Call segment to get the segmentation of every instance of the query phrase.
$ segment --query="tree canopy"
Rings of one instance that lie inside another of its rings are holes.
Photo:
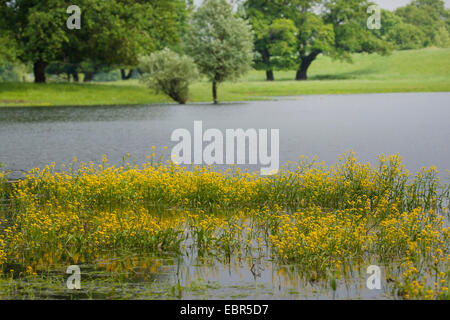
[[[169,45],[178,43],[183,23],[187,18],[185,0],[168,0],[164,1],[152,0],[111,0],[107,1],[85,0],[76,1],[82,12],[81,21],[81,29],[69,30],[65,24],[69,16],[66,11],[69,3],[63,0],[18,0],[14,1],[0,0],[0,14],[2,18],[1,29],[12,31],[16,43],[21,49],[17,56],[22,62],[34,64],[35,82],[45,82],[45,71],[50,62],[59,61],[80,66],[82,62],[120,67],[128,66],[132,67],[137,65],[139,55],[157,50]]]
[[[72,4],[66,0],[0,0],[0,63],[19,61],[33,68],[35,82],[46,82],[46,74],[67,74],[67,80],[79,81],[79,73],[84,75],[84,81],[91,81],[96,73],[114,70],[123,79],[131,78],[141,56],[150,54],[167,47],[178,53],[188,52],[193,57],[201,72],[212,82],[215,100],[217,100],[217,85],[224,81],[235,79],[248,70],[251,61],[254,68],[266,71],[267,80],[275,80],[274,71],[297,69],[296,80],[307,80],[309,68],[320,54],[350,61],[353,53],[372,53],[387,54],[392,50],[416,49],[429,46],[450,47],[450,10],[445,8],[444,0],[412,0],[409,4],[394,11],[381,10],[381,29],[371,30],[367,26],[369,16],[368,7],[374,4],[368,0],[205,0],[195,13],[192,0],[78,0],[76,4],[81,10],[81,28],[72,30],[67,27],[66,22],[70,15],[66,9]],[[233,8],[232,3],[239,4],[237,12]]]
[[[243,4],[247,17],[255,29],[257,35],[255,45],[261,57],[261,62],[267,70],[271,70],[275,67],[272,62],[273,55],[281,53],[271,50],[273,29],[271,27],[275,21],[282,19],[286,30],[281,40],[283,49],[281,56],[289,55],[290,59],[282,59],[287,65],[292,64],[293,58],[298,69],[296,80],[307,80],[307,70],[318,55],[323,54],[342,59],[350,59],[350,53],[361,52],[377,52],[384,53],[388,51],[387,43],[381,39],[377,37],[375,33],[367,29],[367,8],[370,4],[365,0],[278,0],[280,1],[248,0]],[[292,35],[296,37],[295,41],[290,40]],[[289,23],[294,28],[288,28]]]
[[[213,86],[213,95],[214,103],[218,103],[217,92],[217,85],[228,80],[234,80],[250,70],[253,59],[253,34],[250,26],[246,21],[235,15],[233,8],[226,0],[206,0],[202,6],[193,14],[185,40],[185,45],[186,51],[194,60],[198,66],[201,73],[206,76]]]

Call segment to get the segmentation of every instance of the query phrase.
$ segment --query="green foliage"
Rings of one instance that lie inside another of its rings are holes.
[[[141,80],[151,88],[158,92],[162,92],[181,104],[185,104],[188,100],[190,83],[198,78],[198,72],[193,59],[187,56],[182,56],[168,49],[165,49],[161,51],[154,53],[149,56],[144,57],[140,59],[140,68],[143,73]]]
[[[435,35],[434,42],[436,45],[437,46],[442,48],[446,48],[450,47],[450,35],[446,27],[442,26],[441,26],[438,33]]]
[[[217,103],[216,89],[216,85],[227,80],[234,80],[238,78],[249,70],[251,66],[253,57],[253,35],[250,25],[245,21],[234,14],[232,6],[225,0],[206,0],[204,3],[193,15],[185,41],[186,51],[189,55],[193,57],[201,73],[204,74],[213,85],[214,102]]]
[[[0,3],[0,14],[2,17],[3,23],[0,27],[4,30],[11,32],[14,36],[18,46],[21,50],[19,57],[23,62],[51,61],[53,59],[59,58],[64,43],[68,41],[67,35],[64,29],[67,16],[65,9],[65,1],[57,0],[30,1],[24,0],[10,1],[2,0]]]
[[[69,16],[65,10],[71,4],[64,0],[42,0],[38,1],[22,0],[11,1],[5,0],[0,0],[0,14],[2,18],[0,25],[0,30],[5,30],[13,35],[21,51],[18,57],[24,62],[39,63],[39,71],[41,75],[50,62],[56,61],[68,63],[78,69],[74,73],[81,71],[81,63],[87,62],[93,65],[104,65],[112,67],[133,67],[137,65],[139,56],[146,52],[151,52],[169,44],[175,44],[180,42],[179,35],[187,17],[186,4],[184,0],[151,1],[117,0],[100,1],[96,0],[80,0],[76,3],[81,9],[81,30],[69,30],[65,24]]]
[[[375,32],[367,28],[367,20],[368,18],[367,9],[370,3],[366,0],[331,0],[325,2],[326,11],[323,18],[326,23],[333,25],[335,36],[335,40],[334,49],[332,55],[338,58],[345,59],[349,59],[349,53],[360,53],[364,52],[385,54],[389,52],[389,48],[388,43],[377,37]]]
[[[244,15],[252,26],[255,36],[255,52],[256,50],[255,65],[255,69],[270,71],[287,69],[293,67],[296,59],[297,43],[296,36],[298,30],[293,21],[283,17],[282,11],[283,7],[279,4],[273,1],[253,0],[249,0],[244,3]]]
[[[402,49],[400,50],[409,49],[414,49],[423,48],[426,36],[425,35],[420,28],[411,24],[401,23],[394,26],[389,32],[386,36],[388,41],[389,41],[395,45],[396,49]]]
[[[450,49],[434,48],[427,49],[395,51],[389,56],[362,54],[352,54],[353,64],[345,61],[337,61],[328,56],[321,55],[311,67],[310,72],[311,81],[293,81],[296,71],[278,71],[277,82],[265,82],[265,72],[253,70],[236,82],[227,82],[221,85],[221,101],[253,101],[268,100],[272,97],[305,95],[312,94],[344,94],[400,92],[450,92]],[[87,106],[104,105],[133,105],[169,103],[172,99],[162,94],[157,94],[135,80],[130,80],[100,84],[53,83],[45,85],[37,85],[29,83],[0,83],[0,106],[65,106],[83,105]],[[211,100],[210,83],[206,81],[199,81],[190,86],[190,102],[207,102]]]
[[[282,18],[274,20],[270,27],[268,29],[268,35],[269,39],[268,48],[271,58],[270,64],[276,69],[288,69],[294,66],[296,55],[296,46],[297,42],[296,35],[298,31],[293,20]]]
[[[6,63],[1,65],[0,66],[0,82],[23,82],[26,78],[26,66],[19,64]]]
[[[403,19],[394,13],[394,12],[382,9],[381,12],[381,29],[379,30],[375,30],[374,33],[379,35],[381,37],[386,36],[393,28],[399,24],[403,23]]]
[[[295,57],[295,63],[299,68],[297,75],[297,80],[307,79],[307,70],[315,59],[321,54],[328,55],[341,59],[350,59],[350,53],[369,52],[388,53],[388,45],[381,36],[367,29],[366,23],[367,19],[367,8],[369,4],[366,0],[302,0],[280,1],[248,0],[243,4],[249,20],[252,24],[256,32],[256,39],[255,46],[260,55],[260,64],[267,70],[274,69],[271,62],[273,53],[280,53],[273,50],[271,35],[271,24],[278,19],[294,22],[296,30],[292,28],[286,29],[290,31],[284,33],[280,43],[274,45],[283,49],[282,56]],[[290,40],[291,33],[296,35],[295,43]],[[290,54],[293,49],[297,51],[294,55]],[[281,61],[286,62],[286,58]]]
[[[399,8],[394,12],[406,23],[419,27],[424,34],[424,46],[430,46],[435,44],[434,41],[440,32],[441,27],[445,27],[448,22],[448,11],[445,10],[444,1],[440,0],[413,0],[411,3],[404,7]]]
[[[298,45],[301,58],[311,52],[318,51],[322,53],[328,54],[332,52],[335,41],[335,36],[332,25],[325,23],[321,17],[316,14],[308,12],[309,13],[302,14],[298,23],[299,30],[298,35]]]
[[[0,63],[14,61],[17,55],[18,49],[16,44],[10,35],[6,34],[0,34]]]

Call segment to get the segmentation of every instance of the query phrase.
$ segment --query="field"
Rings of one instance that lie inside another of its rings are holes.
[[[271,97],[304,95],[311,94],[344,94],[398,92],[445,92],[450,90],[450,49],[427,48],[427,49],[394,52],[389,56],[385,56],[361,54],[353,56],[354,63],[335,61],[327,57],[320,56],[312,65],[309,72],[310,80],[305,82],[293,81],[296,71],[279,71],[275,73],[276,82],[265,82],[265,73],[260,71],[252,71],[237,82],[225,83],[220,86],[219,97],[221,101],[241,101],[270,99]],[[80,84],[69,83],[52,83],[40,85],[29,83],[0,83],[0,106],[53,106],[76,105],[108,105],[170,103],[170,99],[162,95],[155,94],[135,80],[106,83]],[[191,88],[191,102],[211,102],[211,89],[209,84],[205,82],[197,82]]]
[[[195,278],[180,285],[183,261],[190,259],[203,266],[218,262],[227,265],[235,263],[248,267],[256,279],[261,271],[259,261],[269,262],[279,276],[292,285],[294,275],[302,280],[304,288],[310,285],[332,294],[352,281],[364,281],[366,267],[375,264],[383,267],[384,277],[389,280],[384,284],[386,297],[401,299],[449,299],[450,258],[449,249],[448,207],[450,196],[449,186],[441,184],[436,167],[426,168],[412,176],[397,155],[379,157],[379,165],[362,164],[351,152],[343,155],[333,167],[304,158],[283,168],[276,176],[264,177],[231,168],[217,173],[203,166],[188,170],[168,162],[160,162],[153,154],[143,166],[110,167],[106,158],[101,165],[85,164],[74,161],[58,170],[52,165],[29,172],[26,178],[13,185],[6,183],[7,172],[0,173],[0,196],[4,204],[0,213],[0,298],[144,298],[173,299],[189,297],[208,298],[219,286],[213,283],[199,283]],[[64,288],[64,269],[75,264],[83,267],[83,288],[75,293]],[[175,268],[176,280],[166,278],[168,265]],[[296,297],[291,288],[290,297]]]

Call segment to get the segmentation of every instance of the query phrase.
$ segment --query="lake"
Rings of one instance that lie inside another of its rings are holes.
[[[216,106],[207,104],[171,105],[107,106],[78,107],[0,108],[0,162],[5,162],[9,169],[21,171],[44,166],[52,162],[58,164],[71,162],[75,155],[80,161],[100,163],[103,155],[107,155],[111,163],[122,164],[123,156],[128,153],[132,155],[135,163],[142,163],[151,152],[152,145],[161,150],[166,145],[169,149],[175,145],[170,139],[172,132],[180,127],[193,131],[194,120],[202,120],[204,128],[233,129],[280,129],[280,164],[297,160],[299,155],[316,156],[328,164],[335,163],[339,155],[351,149],[355,151],[360,161],[377,163],[377,155],[399,153],[410,170],[415,171],[424,166],[436,165],[441,170],[449,169],[450,150],[448,143],[450,136],[450,93],[406,93],[402,94],[381,94],[302,96],[262,102],[226,103]]]
[[[0,108],[0,163],[5,162],[8,168],[14,170],[13,177],[20,177],[23,171],[53,163],[59,164],[71,162],[74,156],[80,161],[100,163],[105,153],[111,163],[122,164],[124,155],[130,154],[134,163],[144,163],[155,145],[160,152],[166,145],[169,149],[175,145],[170,140],[172,132],[180,127],[193,131],[194,121],[202,120],[204,128],[231,129],[280,129],[280,164],[297,160],[300,155],[315,156],[332,165],[343,152],[353,149],[362,162],[369,161],[376,164],[378,155],[399,153],[410,170],[416,171],[423,166],[435,165],[442,170],[449,169],[450,149],[448,145],[450,134],[450,93],[414,93],[409,94],[336,95],[292,97],[260,102],[226,103],[217,106],[208,104],[76,107]],[[331,299],[362,298],[381,299],[394,297],[387,290],[371,291],[365,287],[366,265],[358,266],[338,282],[336,291],[330,290],[328,281],[305,281],[296,265],[280,265],[275,262],[268,246],[263,246],[264,250],[227,261],[215,256],[200,257],[194,244],[186,243],[187,248],[181,256],[134,254],[116,255],[106,252],[104,258],[97,258],[82,264],[84,290],[75,293],[65,290],[65,265],[48,265],[48,281],[17,282],[17,286],[26,286],[27,290],[15,291],[7,284],[8,295],[15,297],[62,298],[125,298],[168,299],[179,298],[204,299],[208,298],[225,299],[231,298],[262,299]],[[189,241],[196,238],[191,235]]]

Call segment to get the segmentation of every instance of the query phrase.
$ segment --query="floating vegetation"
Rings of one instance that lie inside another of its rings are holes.
[[[38,283],[46,280],[49,274],[69,265],[94,265],[100,276],[107,276],[114,285],[123,278],[144,279],[158,273],[161,266],[153,257],[162,255],[171,259],[174,266],[189,257],[195,257],[198,264],[211,259],[226,265],[241,261],[256,280],[262,272],[260,260],[269,261],[280,270],[291,265],[299,277],[307,283],[321,283],[334,292],[339,282],[351,278],[364,279],[364,269],[373,264],[382,266],[385,290],[391,298],[416,299],[450,299],[448,288],[450,273],[449,237],[450,233],[448,222],[449,186],[441,183],[436,167],[424,168],[414,176],[405,169],[398,155],[381,156],[378,167],[359,163],[353,153],[347,153],[333,167],[303,158],[296,163],[289,163],[276,176],[264,177],[235,168],[216,172],[210,167],[185,168],[171,163],[160,163],[152,157],[148,163],[141,166],[109,166],[106,157],[101,165],[73,162],[59,170],[53,165],[31,171],[14,185],[7,184],[6,172],[0,173],[0,193],[8,202],[0,222],[0,291],[18,293],[18,283]],[[174,283],[160,298],[182,298],[182,285]],[[142,258],[123,261],[120,257],[137,255]],[[200,287],[210,288],[216,285],[205,284]],[[120,297],[130,297],[130,291]],[[303,290],[297,287],[292,292]]]

